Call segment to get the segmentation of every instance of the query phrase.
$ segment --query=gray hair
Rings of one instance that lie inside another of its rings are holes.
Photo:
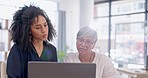
[[[84,37],[85,36],[89,36],[95,43],[98,39],[97,32],[93,29],[87,26],[86,26],[84,27],[83,27],[79,30],[77,34],[77,38]]]

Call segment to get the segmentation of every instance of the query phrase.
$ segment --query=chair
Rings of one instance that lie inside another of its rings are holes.
[[[7,57],[9,53],[9,51],[7,52],[5,52],[4,59],[4,61],[1,61],[1,63],[0,67],[1,73],[0,72],[1,76],[0,74],[1,77],[0,78],[7,78],[6,69],[7,61]]]
[[[2,61],[1,64],[1,78],[7,78],[6,69],[6,61]]]

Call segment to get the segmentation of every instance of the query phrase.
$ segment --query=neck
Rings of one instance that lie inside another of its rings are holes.
[[[33,41],[32,44],[33,44],[35,48],[37,53],[38,53],[39,57],[41,56],[43,49],[43,41]]]
[[[81,62],[87,62],[91,63],[93,60],[95,56],[95,53],[93,52],[89,52],[91,53],[84,55],[80,55],[79,53],[79,58]]]
[[[43,46],[43,42],[44,41],[34,40],[32,42],[34,46],[39,47]]]

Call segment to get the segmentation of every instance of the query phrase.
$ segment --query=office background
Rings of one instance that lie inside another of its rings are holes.
[[[98,41],[95,47],[94,51],[108,56],[112,59],[115,66],[116,67],[142,68],[145,68],[146,63],[147,51],[148,31],[147,22],[147,18],[148,8],[147,10],[148,3],[147,5],[148,0],[94,0],[60,0],[22,0],[18,0],[16,3],[16,0],[1,0],[0,3],[0,11],[1,9],[0,16],[0,60],[4,62],[7,53],[10,49],[13,44],[10,40],[10,36],[8,30],[10,26],[12,19],[13,13],[25,4],[29,6],[30,3],[38,6],[42,8],[46,11],[54,26],[57,32],[57,37],[51,43],[55,45],[57,47],[58,53],[59,61],[63,61],[63,59],[66,53],[71,52],[77,52],[75,44],[76,40],[76,34],[79,28],[85,26],[89,26],[95,29],[98,33]]]

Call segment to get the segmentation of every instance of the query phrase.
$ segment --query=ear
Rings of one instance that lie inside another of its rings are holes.
[[[96,43],[95,42],[92,46],[92,50],[93,49]]]

